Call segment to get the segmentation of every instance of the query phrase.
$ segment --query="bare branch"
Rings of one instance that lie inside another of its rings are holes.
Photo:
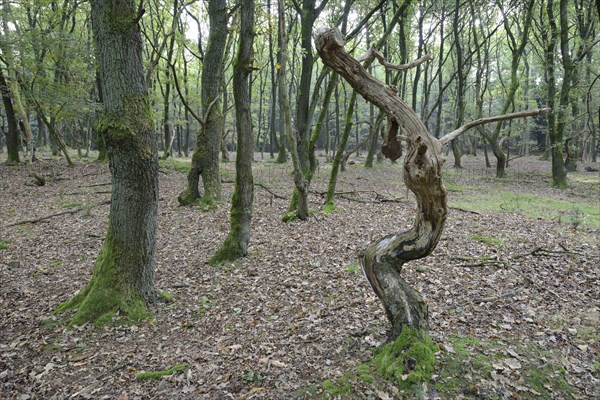
[[[381,53],[375,48],[371,47],[366,54],[356,60],[360,62],[369,61],[376,59],[378,60],[380,64],[384,66],[385,68],[400,71],[404,71],[408,69],[413,68],[421,64],[432,60],[433,58],[431,54],[427,54],[414,61],[404,64],[393,64],[387,61]]]
[[[531,116],[536,116],[543,113],[547,113],[553,111],[549,108],[542,108],[544,109],[530,110],[508,114],[497,116],[482,118],[470,122],[440,138],[439,142],[443,145],[449,142],[464,133],[468,130],[472,128],[483,124],[496,122],[505,120],[509,120],[519,118],[523,118]]]

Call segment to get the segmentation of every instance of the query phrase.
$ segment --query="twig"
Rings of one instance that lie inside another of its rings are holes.
[[[269,188],[265,185],[261,183],[254,183],[254,185],[259,187],[263,189],[273,196],[275,198],[284,200],[288,199],[286,197],[279,195],[275,193]]]
[[[515,256],[513,259],[523,258],[529,256],[548,256],[562,254],[567,254],[583,256],[596,258],[600,256],[592,255],[587,254],[578,252],[570,251],[565,249],[563,250],[549,250],[542,247],[536,247],[533,251]]]
[[[564,302],[566,302],[566,300],[564,299],[559,295],[551,289],[538,283],[530,277],[522,272],[516,268],[508,264],[505,266],[519,274],[530,283],[532,284],[543,291],[547,291],[548,292],[560,300]]]
[[[87,187],[94,187],[103,186],[107,186],[112,184],[112,182],[105,182],[107,183],[94,184],[86,186]]]
[[[473,303],[493,302],[504,299],[504,298],[511,297],[516,294],[520,292],[524,289],[524,287],[520,287],[514,290],[508,291],[496,296],[492,296],[483,298],[479,298],[473,299]]]
[[[482,215],[478,212],[461,208],[457,207],[449,207],[447,208],[451,209],[467,213],[469,213],[477,215]]]
[[[99,203],[90,207],[91,206],[82,206],[71,208],[67,210],[57,213],[44,216],[36,219],[30,220],[25,220],[21,221],[11,224],[4,226],[6,227],[10,227],[22,225],[27,224],[33,224],[41,222],[54,217],[70,214],[74,214],[88,208],[94,208],[103,205],[110,204],[112,200],[106,200]]]
[[[503,266],[503,267],[507,266],[507,263],[502,261],[487,260],[478,263],[468,264],[463,264],[455,265],[452,267],[469,268],[475,267],[494,266]]]

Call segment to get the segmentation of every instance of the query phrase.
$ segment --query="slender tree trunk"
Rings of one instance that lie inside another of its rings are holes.
[[[233,72],[233,85],[236,115],[237,146],[236,159],[236,176],[230,216],[230,231],[225,241],[215,255],[211,258],[211,263],[218,263],[224,261],[231,261],[247,255],[250,236],[250,224],[252,215],[253,197],[253,185],[252,165],[254,152],[249,82],[249,76],[252,70],[252,62],[254,34],[254,0],[239,0],[238,4],[241,9],[239,46]]]
[[[550,28],[550,32],[543,32],[546,44],[544,65],[547,90],[547,108],[555,109],[556,82],[555,73],[555,53],[558,34],[554,13],[554,0],[547,0],[547,12]],[[557,129],[555,112],[551,112],[548,116],[548,134],[550,142],[550,153],[552,160],[552,170],[553,186],[563,188],[567,186],[566,173],[566,169],[564,163],[562,150],[563,146],[563,131]]]
[[[221,185],[219,173],[219,153],[224,121],[221,103],[224,62],[224,54],[228,31],[227,23],[228,19],[228,12],[226,0],[208,0],[209,18],[209,37],[202,69],[201,100],[204,120],[197,135],[195,147],[192,158],[192,165],[188,175],[188,187],[177,197],[181,205],[189,205],[195,203],[200,197],[199,186],[199,177],[202,176],[204,192],[202,196],[201,203],[209,207],[214,207],[221,197]]]
[[[143,71],[141,38],[137,3],[132,0],[99,1],[93,0],[92,5],[92,21],[105,102],[98,126],[106,141],[113,184],[107,234],[96,262],[91,280],[72,300],[60,306],[59,311],[77,307],[77,311],[70,325],[79,325],[88,321],[107,322],[119,312],[132,320],[139,320],[149,316],[145,304],[156,300],[154,284],[155,235],[157,223],[158,185],[157,150],[150,105]]]
[[[308,189],[306,180],[304,176],[298,153],[299,142],[296,136],[292,130],[291,113],[285,83],[285,74],[287,62],[287,34],[285,22],[285,8],[283,0],[278,0],[279,26],[279,39],[278,62],[280,66],[278,73],[278,82],[280,107],[283,115],[284,127],[286,134],[289,148],[292,158],[294,173],[295,192],[296,200],[292,197],[291,204],[296,206],[293,210],[289,210],[289,212],[284,218],[285,221],[296,217],[303,220],[308,218],[309,213],[308,204]]]

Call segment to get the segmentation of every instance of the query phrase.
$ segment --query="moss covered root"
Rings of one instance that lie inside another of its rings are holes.
[[[410,389],[416,384],[430,380],[434,370],[435,362],[435,353],[439,348],[427,335],[413,328],[408,327],[404,327],[401,333],[395,341],[384,346],[375,357],[372,363],[376,368],[376,372],[385,378],[390,380],[399,387],[405,389]]]
[[[68,327],[76,325],[82,325],[87,322],[93,322],[97,325],[103,325],[111,322],[117,314],[125,316],[129,321],[138,322],[152,316],[147,310],[145,302],[135,290],[122,282],[122,278],[116,270],[117,260],[119,256],[118,246],[113,242],[107,240],[104,245],[98,257],[91,280],[85,287],[69,301],[58,306],[55,312],[58,313],[73,309],[77,310]]]

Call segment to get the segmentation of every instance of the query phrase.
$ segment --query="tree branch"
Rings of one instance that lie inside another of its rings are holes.
[[[496,122],[505,120],[509,120],[518,118],[522,118],[539,115],[540,114],[549,112],[553,111],[549,108],[544,108],[542,109],[534,110],[530,110],[508,114],[497,116],[482,118],[470,122],[440,138],[439,142],[443,145],[447,143],[466,132],[468,130],[472,128],[483,124]]]
[[[427,54],[414,61],[404,64],[393,64],[387,61],[381,53],[375,48],[371,47],[364,55],[356,60],[360,62],[369,61],[376,59],[378,60],[380,64],[384,66],[385,68],[400,71],[404,71],[408,69],[413,68],[421,64],[432,60],[433,58],[431,54]]]

